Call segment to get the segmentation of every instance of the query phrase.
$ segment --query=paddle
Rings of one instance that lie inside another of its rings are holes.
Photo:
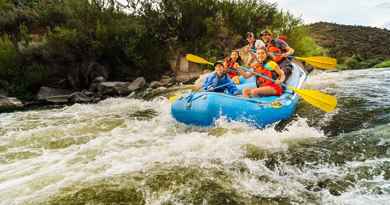
[[[292,86],[289,86],[281,82],[281,86],[288,89],[293,91],[301,97],[308,103],[326,112],[331,112],[335,109],[337,104],[337,100],[335,96],[332,96],[321,92],[316,90],[299,89]],[[272,79],[267,76],[257,73],[250,71],[248,68],[241,66],[239,68],[251,73],[259,77],[260,77],[264,78],[273,82],[275,82],[276,81]]]
[[[214,63],[212,63],[208,61],[201,57],[191,54],[187,54],[186,57],[187,60],[193,62],[200,64],[207,64],[213,66],[214,66]]]
[[[336,59],[328,57],[320,56],[316,56],[312,57],[293,57],[298,60],[303,61],[317,68],[324,69],[333,69],[336,67],[337,61]],[[214,65],[214,64],[198,56],[191,54],[187,54],[186,57],[187,60],[193,62],[200,64],[203,64]]]
[[[293,91],[301,97],[307,102],[315,107],[316,107],[326,112],[331,112],[335,109],[337,104],[337,100],[336,97],[314,90],[309,90],[299,89],[292,86],[288,86],[284,84],[281,85]],[[198,56],[196,56],[192,54],[188,54],[186,57],[187,60],[193,62],[203,64],[208,64],[213,65],[212,63]],[[273,79],[267,78],[269,77],[247,70],[249,69],[241,66],[240,67],[241,69],[251,72],[255,75],[266,79],[275,82]]]
[[[334,69],[336,68],[337,60],[334,58],[327,57],[321,56],[316,56],[312,57],[294,57],[295,59],[306,62],[314,67],[322,69]]]
[[[210,87],[206,90],[203,91],[208,92],[224,87],[227,86],[231,84],[234,84],[234,82],[228,82],[230,83],[226,83],[215,87]],[[177,101],[175,100],[179,97],[176,95],[175,96],[171,96],[168,100],[172,103],[172,102]],[[198,96],[198,97],[192,100],[190,101],[192,101],[199,98],[200,97],[202,96]],[[190,94],[193,95],[193,93]]]

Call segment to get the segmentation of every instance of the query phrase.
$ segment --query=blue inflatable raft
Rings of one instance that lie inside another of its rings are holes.
[[[234,96],[222,93],[210,92],[199,92],[186,94],[179,98],[172,104],[171,111],[173,117],[178,121],[190,125],[205,126],[209,126],[213,125],[215,121],[221,117],[223,117],[229,120],[246,122],[258,127],[263,127],[278,121],[290,118],[294,113],[300,97],[287,89],[281,96],[245,98],[238,96]],[[293,64],[293,70],[291,75],[286,84],[297,88],[301,88],[307,76],[305,70],[297,64]],[[242,84],[238,87],[241,89],[248,87],[255,87],[255,79],[253,78],[248,80],[242,79]]]

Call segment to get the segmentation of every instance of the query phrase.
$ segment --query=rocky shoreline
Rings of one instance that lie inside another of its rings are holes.
[[[95,78],[88,89],[77,91],[65,89],[61,89],[42,86],[36,96],[34,101],[22,101],[16,98],[7,96],[0,93],[0,113],[5,112],[11,112],[15,111],[28,110],[41,107],[53,107],[67,105],[71,105],[77,103],[96,103],[102,100],[112,97],[120,97],[139,98],[149,100],[156,96],[184,88],[179,86],[184,81],[177,81],[175,76],[163,75],[160,81],[153,81],[149,83],[146,82],[145,78],[139,77],[130,82],[112,81],[107,81],[101,76]]]
[[[131,81],[108,81],[109,77],[107,68],[97,63],[92,63],[88,66],[85,72],[81,72],[84,78],[80,77],[80,74],[68,75],[66,79],[58,80],[62,82],[67,82],[72,86],[65,86],[56,81],[49,84],[59,85],[59,88],[52,86],[42,86],[35,95],[33,101],[23,101],[12,96],[8,96],[6,91],[0,89],[0,113],[34,109],[44,107],[54,107],[67,105],[71,105],[77,103],[96,103],[102,100],[112,97],[120,97],[139,98],[147,100],[151,99],[156,96],[162,95],[182,89],[187,89],[192,86],[184,84],[193,83],[203,72],[202,68],[197,64],[187,61],[183,53],[178,53],[174,58],[170,60],[170,64],[171,69],[161,76],[159,81],[155,81],[147,82],[144,77],[139,77]],[[82,84],[86,84],[87,89],[76,89]]]

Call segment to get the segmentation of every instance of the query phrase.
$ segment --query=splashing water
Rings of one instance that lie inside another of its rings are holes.
[[[389,113],[377,111],[387,109],[390,105],[382,100],[390,95],[388,78],[390,74],[389,70],[376,70],[350,71],[315,75],[307,82],[308,87],[330,92],[338,96],[340,106],[336,113],[324,114],[302,103],[297,112],[297,116],[280,131],[276,131],[273,126],[260,130],[239,122],[231,122],[221,119],[211,128],[192,127],[178,123],[170,116],[170,105],[167,99],[160,98],[149,101],[122,98],[110,99],[91,105],[75,105],[58,109],[0,114],[0,204],[178,204],[373,204],[384,204],[390,200],[390,119]],[[366,95],[378,87],[383,88],[381,94]],[[358,112],[364,112],[362,117]]]

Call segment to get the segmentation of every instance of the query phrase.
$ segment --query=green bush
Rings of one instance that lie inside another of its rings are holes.
[[[45,65],[37,64],[33,64],[25,67],[24,72],[23,78],[28,82],[28,87],[31,89],[36,90],[46,82],[48,81],[49,74],[49,70]]]
[[[361,68],[360,66],[360,62],[362,61],[361,57],[357,55],[354,55],[352,56],[348,58],[347,57],[345,61],[344,65],[345,64],[347,68],[352,69],[357,69]]]
[[[0,77],[6,77],[11,84],[12,93],[23,96],[23,92],[30,92],[28,96],[42,85],[59,85],[58,81],[65,82],[60,85],[78,89],[88,88],[89,82],[90,65],[96,63],[103,66],[109,74],[109,80],[131,80],[139,76],[143,76],[148,80],[154,80],[159,78],[161,74],[169,70],[168,60],[173,53],[193,53],[213,59],[221,58],[227,55],[231,49],[238,48],[246,44],[245,37],[246,32],[251,31],[257,34],[265,28],[271,28],[278,34],[286,34],[289,38],[288,43],[295,48],[297,55],[315,55],[325,52],[308,36],[307,31],[303,29],[301,19],[295,17],[288,13],[278,11],[276,5],[259,0],[243,0],[239,1],[223,0],[175,0],[147,1],[128,1],[135,4],[133,9],[121,10],[116,1],[96,0],[54,0],[50,1],[38,0],[31,1],[23,0],[14,1],[0,0],[0,34],[7,37],[2,37],[0,43]],[[75,79],[79,82],[70,82],[69,78]],[[19,51],[13,46],[19,44]]]
[[[390,60],[385,60],[387,61],[384,61],[375,65],[374,67],[377,68],[390,68]]]
[[[345,58],[341,60],[345,63],[344,64],[343,66],[339,67],[339,69],[361,69],[372,68],[382,62],[382,59],[380,58],[364,59],[358,55],[353,55],[353,56],[346,58]]]
[[[0,0],[0,11],[3,11],[8,10],[12,8],[12,4],[7,0]]]
[[[17,65],[18,59],[18,54],[16,49],[11,41],[9,36],[8,35],[4,35],[0,37],[0,78],[8,80],[12,76],[16,75],[15,69],[16,70],[18,65],[18,63]]]
[[[314,39],[307,35],[308,32],[306,27],[301,26],[297,26],[294,30],[290,32],[288,40],[289,45],[296,50],[294,55],[299,56],[311,56],[326,55],[327,51],[323,48],[319,46],[315,43]]]
[[[196,0],[164,0],[159,2],[157,6],[153,6],[152,3],[145,2],[141,8],[141,17],[148,32],[160,34],[161,42],[167,42],[172,46],[188,52],[200,54],[210,58],[227,55],[231,49],[238,48],[246,44],[245,37],[246,32],[251,31],[258,35],[260,31],[266,28],[270,28],[278,34],[285,34],[290,37],[289,42],[292,46],[297,46],[297,53],[311,55],[309,54],[324,52],[309,36],[307,31],[302,28],[302,21],[288,13],[278,11],[274,4],[267,3],[263,1],[253,0],[234,1]]]
[[[376,67],[374,66],[378,64],[383,61],[381,59],[373,58],[372,59],[368,59],[361,61],[359,67],[364,69],[365,68],[371,68]]]

